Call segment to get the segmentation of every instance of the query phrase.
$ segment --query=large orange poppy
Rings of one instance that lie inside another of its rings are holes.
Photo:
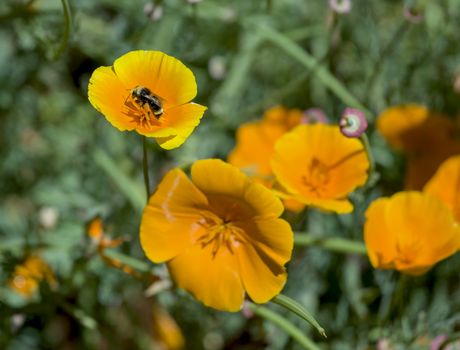
[[[279,218],[283,210],[282,203],[264,186],[251,180],[237,168],[220,160],[210,159],[197,161],[191,168],[191,180],[179,169],[174,169],[167,173],[150,199],[143,213],[140,231],[141,244],[148,258],[156,263],[167,262],[170,273],[178,286],[188,291],[206,305],[221,310],[236,311],[242,308],[245,292],[257,303],[265,303],[279,293],[285,284],[287,276],[284,266],[290,259],[293,246],[293,233],[288,223]]]

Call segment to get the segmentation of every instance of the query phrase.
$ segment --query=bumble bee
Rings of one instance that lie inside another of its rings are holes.
[[[159,97],[155,95],[147,88],[142,86],[139,86],[131,90],[131,96],[135,103],[136,103],[141,107],[147,105],[155,117],[159,119],[163,113],[162,101]]]

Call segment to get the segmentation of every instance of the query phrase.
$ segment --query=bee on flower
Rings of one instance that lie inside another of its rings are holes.
[[[197,93],[197,87],[194,75],[190,69],[177,59],[158,51],[148,51],[140,50],[126,53],[117,59],[112,66],[106,66],[100,67],[94,71],[90,79],[88,89],[88,97],[93,107],[103,114],[110,123],[121,131],[134,130],[140,134],[154,138],[163,149],[171,149],[179,147],[188,137],[199,123],[207,107],[191,102]]]

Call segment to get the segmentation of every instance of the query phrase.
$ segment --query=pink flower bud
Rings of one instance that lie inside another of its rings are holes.
[[[352,108],[346,108],[343,113],[341,118],[339,122],[340,129],[343,135],[350,137],[360,137],[364,132],[367,128],[368,124],[365,116],[363,112],[359,110]]]

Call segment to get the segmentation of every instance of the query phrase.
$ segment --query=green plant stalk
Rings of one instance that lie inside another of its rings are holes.
[[[273,323],[289,335],[305,349],[310,350],[320,350],[320,348],[307,337],[306,337],[304,333],[288,320],[283,317],[275,312],[264,306],[258,305],[253,304],[255,303],[248,302],[247,304],[249,309],[259,316]]]
[[[293,41],[284,35],[266,25],[254,22],[257,31],[269,41],[276,45],[307,68],[308,70],[312,70],[317,78],[346,105],[362,110],[366,115],[371,116],[372,114],[361,102],[346,89],[344,85],[333,76],[325,66],[319,64],[316,58],[315,58],[309,54]]]
[[[142,136],[143,148],[143,171],[144,181],[146,192],[146,198],[147,203],[148,203],[150,196],[150,186],[148,168],[148,160],[147,145],[147,141],[145,136]]]
[[[376,171],[375,162],[374,156],[373,156],[368,137],[367,137],[366,133],[362,133],[360,137],[359,137],[363,145],[367,155],[369,162],[368,178],[366,184],[367,187],[371,187],[374,185],[378,178]]]
[[[142,187],[136,182],[131,179],[127,174],[123,173],[114,161],[110,157],[107,153],[100,149],[97,149],[94,153],[93,158],[95,162],[98,166],[102,168],[109,178],[117,185],[120,190],[126,197],[134,208],[140,213],[142,213],[145,203],[143,198]]]
[[[294,300],[282,294],[276,296],[270,301],[279,305],[292,312],[312,325],[323,337],[328,338],[324,329],[316,320],[301,304]]]
[[[311,246],[320,247],[330,251],[348,254],[354,254],[367,255],[367,251],[364,243],[343,238],[337,237],[318,237],[310,234],[304,233],[295,233],[294,238],[294,243],[296,247],[302,247]]]
[[[53,57],[55,60],[59,58],[62,54],[67,46],[70,34],[72,24],[72,20],[70,7],[68,1],[69,0],[61,0],[62,6],[63,6],[64,18],[65,21],[63,34],[61,42],[59,46],[55,52]]]

